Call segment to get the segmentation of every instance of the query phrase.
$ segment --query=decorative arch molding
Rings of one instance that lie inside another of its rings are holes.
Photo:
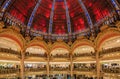
[[[63,48],[69,51],[70,53],[70,49],[69,44],[68,46],[65,42],[61,41],[58,41],[54,43],[51,47],[51,52],[56,49],[59,48]]]
[[[10,29],[2,29],[2,31],[0,31],[0,37],[8,38],[15,41],[18,45],[19,46],[21,51],[24,50],[25,44],[25,40],[23,36],[19,33],[9,28]]]
[[[25,50],[30,47],[35,46],[37,46],[43,48],[46,52],[47,53],[48,53],[48,49],[47,44],[43,39],[42,37],[36,37],[28,43],[25,49]]]
[[[75,49],[81,46],[89,46],[94,48],[95,49],[94,43],[91,41],[87,39],[83,38],[84,39],[78,39],[73,43],[71,47],[72,51],[72,53],[73,53]]]
[[[99,33],[95,40],[95,45],[97,50],[100,51],[101,46],[103,45],[105,41],[111,38],[118,36],[120,36],[120,31],[116,28],[109,28]]]

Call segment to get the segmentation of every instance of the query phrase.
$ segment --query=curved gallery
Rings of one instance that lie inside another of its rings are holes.
[[[97,1],[92,0],[88,1],[89,0],[26,0],[28,1],[20,0],[1,0],[0,3],[0,78],[15,79],[38,79],[36,78],[43,79],[120,79],[120,20],[120,16],[119,12],[120,8],[120,4],[118,0],[112,0],[108,1],[100,0],[102,1],[96,0]],[[26,10],[23,9],[26,8]]]

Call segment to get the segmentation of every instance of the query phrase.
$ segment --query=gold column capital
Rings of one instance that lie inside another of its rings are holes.
[[[71,61],[70,66],[71,64],[70,73],[71,77],[73,77],[73,64],[72,53],[70,56],[70,63]]]

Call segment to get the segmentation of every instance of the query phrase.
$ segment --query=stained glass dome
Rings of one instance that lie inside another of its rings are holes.
[[[10,18],[10,19],[9,23],[13,25],[18,24],[22,27],[22,31],[31,35],[32,36],[42,36],[46,39],[53,39],[61,38],[66,40],[69,39],[74,39],[78,36],[84,35],[88,35],[88,37],[91,33],[92,32],[97,32],[99,28],[100,25],[103,24],[107,23],[108,20],[110,20],[109,18],[114,16],[115,14],[116,13],[114,8],[110,2],[111,1],[105,0],[107,1],[103,0],[11,0],[11,4],[10,5],[7,9],[5,15],[6,16],[5,19],[6,21],[6,18]],[[3,0],[1,0],[1,4]]]

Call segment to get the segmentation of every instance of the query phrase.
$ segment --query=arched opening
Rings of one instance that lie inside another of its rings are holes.
[[[30,56],[34,56],[33,57],[35,56],[36,57],[46,57],[47,55],[46,50],[43,48],[39,46],[31,46],[26,49],[26,54]]]
[[[51,57],[54,58],[69,58],[70,56],[69,51],[67,49],[63,48],[57,48],[53,50],[50,54]]]
[[[87,57],[94,55],[95,55],[95,51],[93,47],[89,46],[85,45],[87,46],[80,46],[76,48],[73,52],[73,56],[76,57],[82,57],[89,56]]]

